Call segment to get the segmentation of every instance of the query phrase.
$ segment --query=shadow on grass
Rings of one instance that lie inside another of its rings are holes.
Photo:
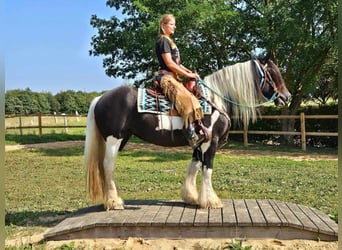
[[[71,147],[67,148],[49,149],[37,149],[45,155],[48,156],[60,156],[64,157],[73,156],[83,156],[84,154],[84,148],[83,146],[81,147]]]
[[[5,137],[6,145],[10,145],[19,144],[23,145],[28,144],[44,143],[48,142],[65,141],[85,140],[85,135],[62,134],[44,134],[40,136],[39,135],[31,134],[24,135],[10,134],[6,134]]]
[[[146,150],[147,151],[130,150],[126,150],[128,151],[120,152],[119,154],[119,158],[120,156],[127,157],[133,157],[138,158],[140,162],[158,162],[156,163],[175,161],[189,160],[190,161],[192,157],[192,153],[190,151],[189,153],[171,152],[150,151]]]
[[[27,227],[38,226],[49,227],[57,225],[59,223],[66,218],[72,215],[72,211],[24,211],[20,212],[14,212],[6,213],[5,218],[5,226],[18,226]]]

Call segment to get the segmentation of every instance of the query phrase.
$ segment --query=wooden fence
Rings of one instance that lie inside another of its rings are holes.
[[[245,127],[241,130],[231,130],[229,134],[242,134],[243,136],[244,145],[247,146],[248,144],[248,135],[251,134],[274,135],[296,135],[300,136],[302,150],[306,151],[307,136],[322,136],[337,137],[339,132],[316,132],[306,131],[305,121],[309,119],[338,119],[338,115],[305,115],[304,113],[300,113],[300,115],[268,115],[262,116],[262,120],[269,119],[300,119],[300,131],[271,131],[249,130]],[[67,128],[84,128],[86,127],[85,123],[78,125],[72,125],[68,124],[68,118],[72,117],[78,119],[85,116],[67,115],[45,115],[37,114],[35,115],[6,115],[5,118],[10,118],[17,117],[19,120],[18,125],[14,126],[5,126],[6,130],[19,129],[22,136],[23,132],[23,129],[38,129],[40,137],[43,133],[43,128],[63,128],[67,132]],[[48,116],[53,117],[56,122],[58,117],[62,117],[63,121],[63,125],[58,125],[54,124],[50,125],[43,125],[43,121],[42,117],[46,117]],[[34,117],[38,117],[38,125],[33,125],[28,126],[22,124],[23,117],[27,117],[29,116]]]

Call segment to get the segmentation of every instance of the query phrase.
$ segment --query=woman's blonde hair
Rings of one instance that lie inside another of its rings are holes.
[[[164,31],[162,27],[163,24],[166,24],[172,20],[176,20],[175,19],[174,15],[170,14],[165,14],[161,16],[159,23],[159,36],[163,36],[167,38],[170,42],[172,48],[176,47],[175,46],[175,44],[173,40],[169,37],[164,35]]]
[[[162,26],[164,24],[166,24],[172,20],[175,20],[175,17],[171,14],[165,14],[161,16],[159,24],[159,34],[164,34],[164,32]]]

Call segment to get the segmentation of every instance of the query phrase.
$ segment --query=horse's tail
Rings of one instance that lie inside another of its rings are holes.
[[[85,142],[84,157],[85,165],[87,176],[87,192],[90,199],[95,202],[99,201],[103,201],[105,197],[105,178],[103,161],[104,157],[105,149],[105,142],[99,131],[95,121],[94,109],[100,97],[95,97],[90,105],[87,117],[86,135]]]

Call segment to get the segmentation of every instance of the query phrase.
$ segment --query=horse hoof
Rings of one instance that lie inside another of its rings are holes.
[[[122,210],[124,209],[124,205],[122,200],[121,199],[118,201],[110,200],[109,199],[105,205],[105,207],[107,211],[112,210]]]
[[[218,200],[215,201],[202,203],[200,201],[199,207],[200,205],[200,208],[206,209],[210,208],[208,209],[218,209],[223,207],[222,201],[218,199]]]

